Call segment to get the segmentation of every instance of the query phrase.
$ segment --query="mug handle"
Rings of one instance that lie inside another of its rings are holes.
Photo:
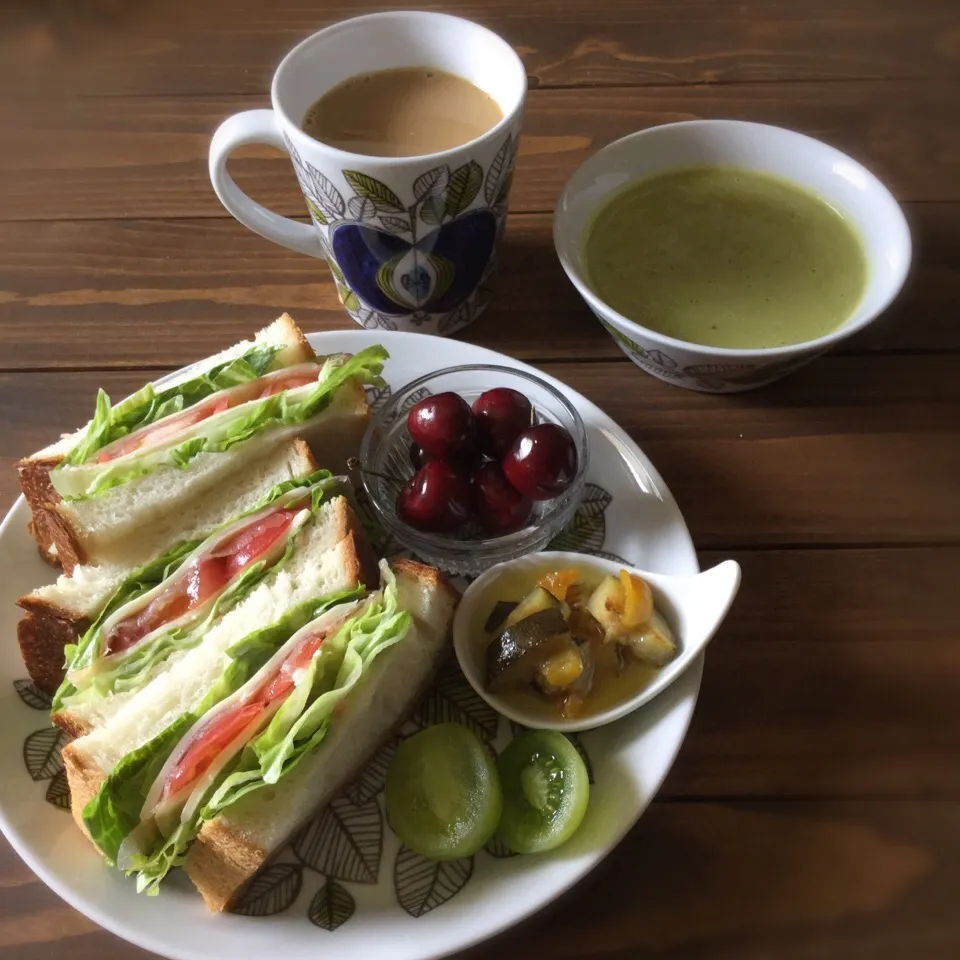
[[[227,211],[241,223],[263,237],[297,252],[324,259],[322,247],[314,227],[275,213],[252,199],[238,187],[227,170],[227,160],[234,150],[241,146],[257,143],[266,143],[289,154],[286,142],[277,127],[273,111],[269,109],[257,109],[235,114],[222,123],[212,138],[209,154],[209,175],[216,194]]]

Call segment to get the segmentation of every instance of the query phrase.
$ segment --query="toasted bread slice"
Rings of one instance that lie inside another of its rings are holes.
[[[426,690],[449,647],[447,640],[458,595],[434,568],[403,559],[392,564],[397,580],[400,606],[411,613],[414,623],[406,638],[379,656],[366,675],[347,697],[322,744],[277,786],[267,787],[241,800],[227,811],[203,826],[187,857],[185,869],[212,911],[224,911],[236,902],[251,879],[286,842],[291,835],[358,775],[382,743],[399,728]]]
[[[99,558],[85,551],[82,537],[71,527],[69,515],[63,517],[50,512],[50,507],[59,503],[61,499],[52,486],[49,475],[82,437],[87,429],[86,425],[79,430],[64,436],[57,442],[20,461],[17,467],[22,491],[33,512],[30,530],[37,542],[42,556],[49,562],[62,564],[69,572],[76,564]],[[165,387],[187,380],[207,369],[242,355],[256,345],[274,344],[283,346],[278,358],[282,365],[287,366],[311,360],[316,355],[290,315],[284,314],[250,340],[244,341],[188,367],[165,380]]]
[[[30,614],[21,620],[18,630],[21,654],[30,676],[41,689],[51,692],[62,682],[64,663],[63,647],[81,636],[126,577],[153,558],[165,553],[178,543],[204,537],[220,525],[251,508],[278,483],[307,476],[318,468],[306,442],[296,438],[274,448],[189,504],[180,512],[118,545],[117,558],[103,563],[76,566],[71,574],[62,574],[55,583],[38,588],[18,599],[18,604]]]

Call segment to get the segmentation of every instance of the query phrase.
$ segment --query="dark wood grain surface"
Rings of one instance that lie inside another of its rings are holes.
[[[598,403],[644,446],[678,499],[705,564],[733,555],[745,571],[741,596],[707,660],[701,698],[688,740],[657,801],[611,858],[555,906],[466,957],[632,960],[955,960],[960,954],[960,699],[960,11],[955,0],[527,0],[454,0],[417,6],[463,13],[500,31],[523,55],[532,85],[502,268],[492,308],[463,338],[534,362]],[[8,0],[0,9],[0,502],[6,510],[17,493],[13,462],[82,420],[99,385],[121,394],[157,372],[205,355],[287,309],[310,331],[349,324],[320,265],[261,240],[224,215],[206,179],[206,152],[212,130],[230,112],[266,104],[270,72],[285,49],[320,25],[375,5],[331,0],[43,0]],[[699,396],[656,381],[625,360],[569,287],[553,255],[549,215],[564,180],[591,151],[637,128],[690,117],[737,117],[795,127],[850,151],[885,179],[902,202],[915,234],[915,268],[904,295],[881,321],[813,365],[763,391],[734,397]],[[149,955],[107,934],[59,900],[0,841],[0,960],[138,960]],[[267,149],[245,151],[235,165],[240,184],[284,214],[304,213],[287,160]]]

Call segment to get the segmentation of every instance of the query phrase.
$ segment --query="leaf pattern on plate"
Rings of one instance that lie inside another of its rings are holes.
[[[358,807],[344,797],[335,799],[295,836],[292,843],[293,852],[305,865],[330,877],[360,883],[377,884],[383,843],[383,820],[380,807],[374,797]]]
[[[14,688],[23,703],[34,709],[49,712],[52,704],[52,696],[40,690],[32,680],[26,679],[18,679],[13,681]]]
[[[313,898],[308,909],[308,918],[312,924],[328,931],[334,931],[353,916],[356,908],[355,902],[352,896],[343,886],[332,879],[328,879],[324,885],[319,889]]]
[[[32,779],[38,781],[51,779],[64,769],[60,751],[67,741],[66,734],[54,727],[47,727],[29,734],[23,743],[23,756],[26,767]]]
[[[419,720],[426,726],[447,722],[458,723],[468,728],[488,744],[496,737],[499,724],[499,714],[476,693],[463,675],[455,660],[451,660],[444,669],[432,691],[424,698],[418,712]]]
[[[519,855],[509,848],[495,834],[487,843],[483,849],[492,856],[499,859],[506,859]]]
[[[473,857],[449,861],[436,861],[430,860],[402,846],[395,861],[394,882],[398,903],[411,917],[418,918],[447,902],[465,886],[473,873],[474,863]]]
[[[66,771],[61,768],[51,780],[46,791],[45,798],[48,802],[57,807],[66,810],[70,810],[70,794]]]
[[[612,496],[598,484],[586,483],[584,495],[571,522],[550,543],[547,549],[561,551],[577,551],[594,553],[602,549],[605,536],[605,512],[612,500]]]
[[[254,917],[273,916],[286,910],[295,902],[301,890],[303,879],[301,865],[292,863],[278,863],[267,867],[255,877],[239,902],[231,911],[237,914]]]
[[[357,778],[344,790],[344,795],[354,806],[362,806],[380,793],[384,786],[389,767],[397,751],[399,743],[398,739],[392,738],[380,746],[376,753]]]

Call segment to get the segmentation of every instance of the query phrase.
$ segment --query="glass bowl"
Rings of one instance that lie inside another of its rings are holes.
[[[494,564],[545,548],[572,518],[583,495],[589,453],[584,424],[576,409],[555,387],[535,375],[506,366],[477,364],[452,367],[418,378],[392,393],[386,405],[374,416],[365,433],[360,450],[362,483],[376,518],[393,538],[422,560],[450,573],[473,577]],[[550,500],[535,502],[530,523],[520,531],[496,537],[472,536],[468,529],[463,536],[426,533],[404,523],[396,514],[395,501],[399,486],[415,472],[409,457],[411,444],[406,415],[410,408],[427,396],[451,391],[460,395],[470,406],[482,392],[497,387],[509,387],[525,395],[533,406],[535,423],[552,422],[565,427],[573,438],[577,455],[577,470],[573,483],[563,494]]]

